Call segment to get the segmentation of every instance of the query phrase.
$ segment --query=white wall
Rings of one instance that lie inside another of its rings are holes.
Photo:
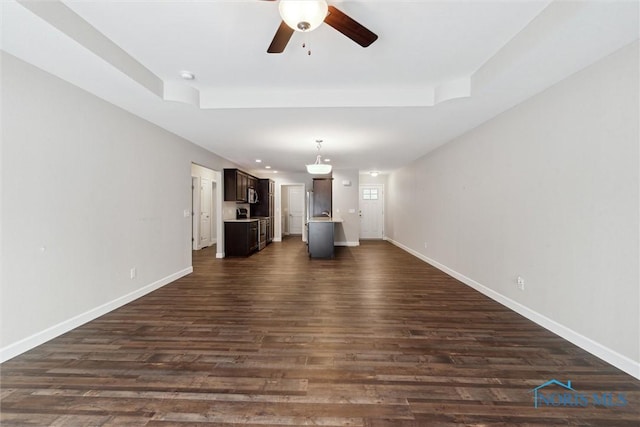
[[[359,177],[359,181],[360,185],[367,184],[378,184],[382,185],[386,187],[386,186],[388,182],[388,175],[386,174],[380,174],[375,177],[374,177],[369,174],[361,174]]]
[[[640,378],[639,169],[639,100],[638,43],[634,43],[442,147],[390,176],[386,225],[387,236],[402,246],[628,372]],[[518,275],[525,279],[525,291],[518,290],[515,283]]]
[[[0,360],[5,360],[191,271],[191,220],[189,214],[191,203],[191,161],[215,170],[233,165],[197,146],[11,56],[2,53],[2,255],[0,319]],[[138,275],[130,280],[130,270],[135,267]]]
[[[360,218],[358,213],[359,205],[359,173],[356,168],[351,170],[333,170],[332,194],[333,198],[332,206],[333,216],[341,218],[344,222],[336,224],[335,231],[335,244],[338,246],[359,246]],[[350,184],[346,185],[347,181]]]

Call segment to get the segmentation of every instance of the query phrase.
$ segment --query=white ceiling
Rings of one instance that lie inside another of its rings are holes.
[[[447,1],[328,1],[378,35],[379,39],[365,50],[326,24],[309,34],[295,33],[283,54],[266,54],[266,50],[280,22],[277,3],[257,0],[79,1],[24,3],[2,0],[2,49],[218,154],[267,177],[254,160],[258,158],[281,172],[299,172],[316,157],[315,139],[324,139],[322,152],[338,169],[393,171],[603,57],[639,38],[638,1],[495,1],[473,0]],[[193,72],[197,79],[187,82],[178,76],[181,69]],[[300,45],[304,42],[312,49],[310,57]]]

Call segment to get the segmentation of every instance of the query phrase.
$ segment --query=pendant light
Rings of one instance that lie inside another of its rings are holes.
[[[315,163],[306,165],[307,172],[310,174],[320,174],[324,175],[330,173],[332,169],[332,165],[328,164],[323,164],[321,161],[321,157],[320,152],[322,140],[316,140],[318,153]]]

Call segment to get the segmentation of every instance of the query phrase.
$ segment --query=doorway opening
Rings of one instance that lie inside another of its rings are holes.
[[[281,186],[281,224],[282,236],[299,236],[306,241],[305,228],[306,208],[305,199],[306,201],[305,184],[289,184]]]
[[[216,257],[221,258],[223,253],[223,248],[220,248],[220,239],[218,238],[222,233],[222,204],[221,200],[222,196],[218,186],[220,179],[220,172],[192,163],[191,173],[192,189],[192,205],[191,209],[192,223],[192,250],[199,250],[210,247],[215,247],[215,251]]]

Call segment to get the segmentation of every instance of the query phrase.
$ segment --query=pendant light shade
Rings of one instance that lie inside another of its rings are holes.
[[[304,32],[311,31],[318,27],[324,20],[328,12],[328,6],[325,0],[281,0],[279,3],[279,12],[284,22],[291,28],[297,31]]]
[[[328,164],[324,164],[320,163],[320,155],[318,155],[315,163],[306,165],[307,171],[310,174],[326,174],[330,173],[332,169],[332,165]]]
[[[318,152],[318,154],[316,158],[315,163],[306,165],[307,172],[310,174],[320,174],[324,175],[330,173],[332,170],[332,165],[328,164],[323,164],[321,161],[321,157],[320,152],[322,140],[316,140]]]

